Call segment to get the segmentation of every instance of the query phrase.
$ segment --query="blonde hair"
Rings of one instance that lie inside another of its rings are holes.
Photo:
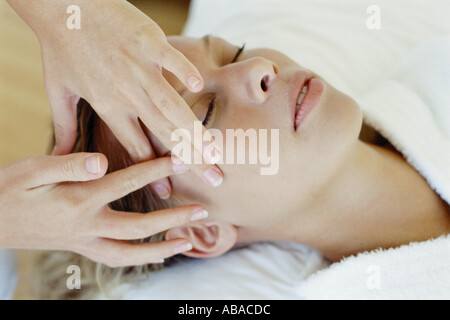
[[[49,251],[39,254],[36,260],[36,281],[34,285],[36,297],[40,299],[92,299],[99,297],[102,292],[105,297],[117,298],[110,295],[116,286],[125,282],[136,282],[151,271],[156,271],[163,268],[163,264],[156,264],[124,268],[110,268],[104,265],[94,262],[83,256],[70,252]],[[128,154],[105,124],[85,100],[81,99],[78,105],[78,133],[76,143],[72,152],[101,152],[108,158],[108,173],[116,171],[130,166],[133,162]],[[168,208],[170,204],[156,196],[150,187],[146,187],[108,205],[114,210],[145,213]],[[72,265],[80,267],[81,273],[81,290],[68,290],[66,282],[68,278],[67,268]],[[160,241],[163,239],[163,234],[159,234],[136,242]],[[165,262],[170,263],[170,260]]]

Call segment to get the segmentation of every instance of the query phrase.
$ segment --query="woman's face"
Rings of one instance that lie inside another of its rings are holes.
[[[272,175],[261,175],[261,167],[268,167],[262,164],[249,164],[249,155],[245,164],[230,164],[229,159],[223,159],[224,164],[219,165],[224,173],[224,182],[219,188],[212,188],[190,173],[171,178],[173,189],[172,200],[175,206],[189,204],[201,204],[207,209],[212,219],[225,221],[238,226],[263,227],[308,206],[345,162],[347,155],[358,139],[362,123],[362,117],[360,109],[353,99],[333,88],[317,75],[302,67],[286,56],[277,51],[266,49],[244,50],[233,63],[239,48],[219,38],[211,37],[200,39],[181,37],[171,37],[168,41],[196,66],[203,77],[205,85],[203,91],[195,94],[188,91],[172,74],[165,72],[165,77],[187,102],[201,122],[208,118],[206,127],[220,130],[224,134],[223,155],[227,155],[226,129],[256,129],[268,129],[267,151],[276,150],[271,144],[279,143],[279,155],[271,155],[280,159],[277,172]],[[297,100],[304,84],[308,84],[308,92],[304,99],[304,105],[315,106],[298,126],[296,122]],[[160,154],[165,154],[169,151],[151,136],[156,151]],[[279,129],[279,141],[271,142],[270,133],[272,129]],[[209,108],[214,99],[214,109]]]

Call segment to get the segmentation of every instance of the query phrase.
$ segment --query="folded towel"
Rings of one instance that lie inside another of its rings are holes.
[[[404,155],[409,163],[424,176],[430,186],[445,200],[450,204],[450,58],[450,35],[429,41],[418,47],[401,60],[391,72],[391,75],[370,93],[359,100],[364,116],[364,121],[381,133]]]
[[[385,136],[405,157],[410,164],[426,179],[428,183],[446,202],[450,204],[450,89],[450,36],[445,36],[425,43],[414,50],[398,63],[386,80],[359,101],[363,112],[365,121]],[[379,250],[346,259],[310,277],[296,289],[301,297],[309,299],[450,299],[450,235],[441,238],[385,251]]]
[[[437,299],[446,300],[450,299],[450,236],[419,243],[415,243],[395,249],[375,251],[348,258],[325,269],[311,276],[297,287],[297,292],[301,298],[325,300],[345,299],[354,300],[379,299],[383,300],[392,299]]]

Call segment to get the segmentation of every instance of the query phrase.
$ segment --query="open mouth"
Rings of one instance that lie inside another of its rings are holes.
[[[299,112],[299,110],[304,99],[308,90],[309,80],[303,87],[297,100],[296,109],[296,117]]]
[[[296,103],[294,122],[294,127],[296,132],[300,125],[310,112],[318,103],[322,95],[324,88],[324,84],[319,79],[313,78],[306,81],[300,91]]]

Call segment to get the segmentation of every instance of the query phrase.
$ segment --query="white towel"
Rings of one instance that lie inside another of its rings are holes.
[[[450,299],[450,235],[435,240],[412,244],[395,249],[363,253],[355,257],[351,257],[333,265],[311,276],[297,287],[297,291],[300,297],[308,299],[329,300],[341,299],[346,300],[354,300],[421,299],[446,300]]]
[[[440,194],[443,199],[450,203],[450,36],[446,36],[425,43],[414,50],[398,63],[391,73],[391,75],[369,94],[360,99],[359,103],[363,111],[365,121],[383,134],[407,159],[409,163],[425,177],[429,185]]]
[[[363,111],[365,121],[381,132],[406,158],[409,163],[426,179],[428,183],[446,202],[450,202],[450,35],[427,42],[417,48],[398,63],[389,77],[370,93],[359,101]],[[312,276],[299,286],[297,291],[301,297],[309,299],[450,299],[450,236],[419,243],[415,243],[396,249],[374,251],[346,259]]]

